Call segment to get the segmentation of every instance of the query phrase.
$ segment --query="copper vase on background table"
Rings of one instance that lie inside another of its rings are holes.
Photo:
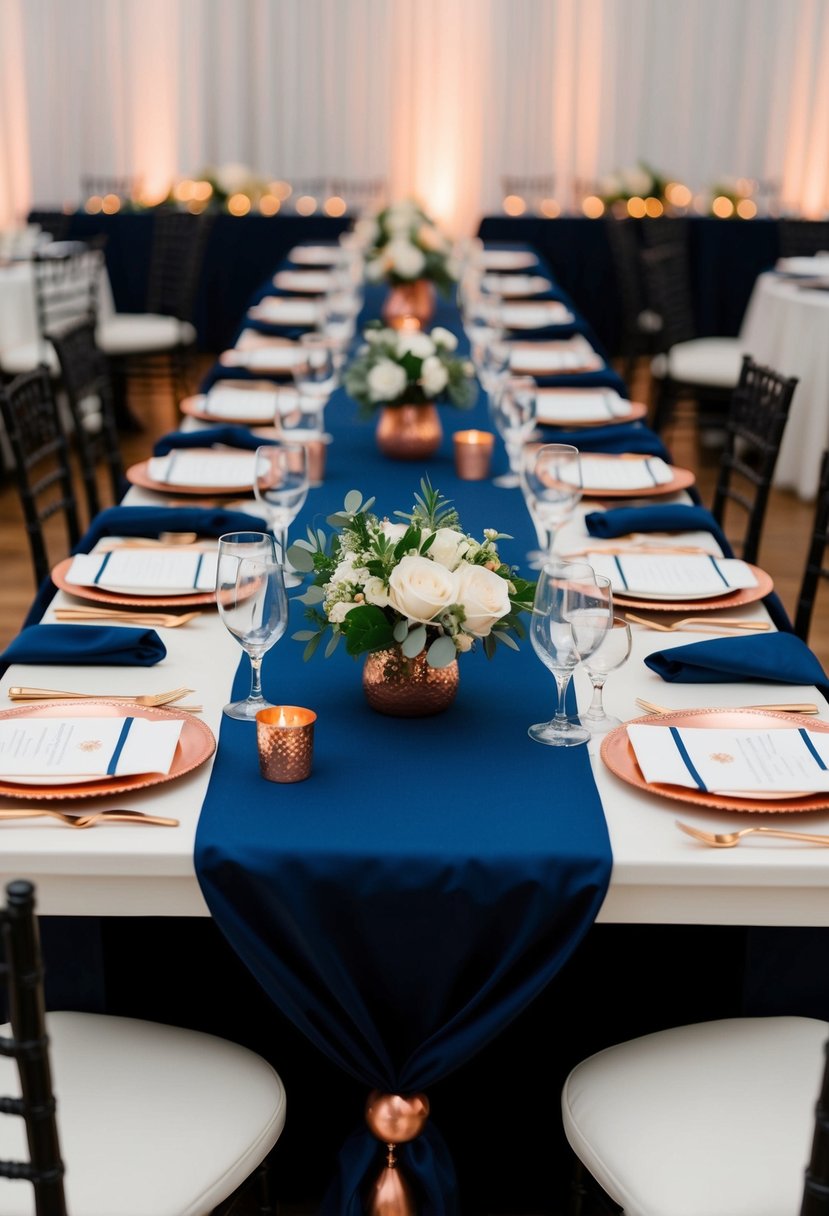
[[[395,285],[390,287],[381,310],[382,319],[387,326],[394,329],[425,329],[430,323],[434,314],[436,303],[436,294],[434,285],[430,280],[420,279],[412,282]]]
[[[382,454],[392,459],[405,460],[420,460],[430,458],[438,449],[442,440],[442,426],[436,406],[432,403],[382,406],[376,430],[377,445]]]
[[[457,659],[444,667],[434,668],[427,663],[425,650],[412,659],[405,658],[398,647],[369,653],[365,660],[362,679],[363,689],[368,703],[375,711],[389,716],[404,717],[430,716],[442,712],[452,704],[460,682]]]

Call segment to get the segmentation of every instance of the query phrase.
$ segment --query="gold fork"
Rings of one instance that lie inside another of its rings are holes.
[[[78,608],[57,608],[55,612],[55,619],[60,622],[107,621],[131,621],[148,625],[173,628],[185,625],[200,615],[200,610],[182,614],[119,610],[88,609]]]
[[[756,709],[768,711],[783,711],[804,714],[815,714],[819,713],[819,707],[813,703],[765,703],[736,707],[734,709]],[[678,711],[670,707],[666,707],[642,698],[636,698],[636,704],[650,713],[659,714],[670,714]]]
[[[10,809],[0,809],[0,820],[9,819],[26,819],[46,816],[54,818],[72,828],[88,828],[99,822],[105,821],[162,826],[179,826],[180,820],[173,818],[146,815],[142,812],[122,809],[108,809],[89,814],[78,816],[51,809],[24,810]]]
[[[32,687],[14,686],[8,689],[7,694],[10,700],[17,701],[68,699],[100,699],[132,702],[151,707],[163,706],[179,700],[195,690],[184,686],[165,692],[132,696],[117,694],[75,692],[60,690],[44,689]]]
[[[717,848],[729,848],[738,845],[742,838],[751,834],[762,834],[821,845],[829,845],[829,835],[812,834],[762,826],[750,827],[728,833],[713,833],[704,831],[675,819],[676,826],[685,833],[707,845]]]
[[[731,630],[739,632],[748,631],[757,631],[761,632],[769,630],[771,626],[769,622],[757,621],[748,619],[700,617],[686,617],[669,624],[659,623],[655,621],[637,616],[629,611],[625,611],[626,620],[656,631],[671,632],[688,627],[692,627],[701,632],[722,632]]]

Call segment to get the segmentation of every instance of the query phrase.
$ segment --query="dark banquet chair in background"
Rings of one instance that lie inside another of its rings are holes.
[[[621,330],[619,352],[623,361],[623,377],[627,385],[631,387],[638,360],[644,357],[652,357],[660,350],[662,319],[653,309],[648,307],[642,270],[638,221],[609,215],[604,221],[618,293]]]
[[[821,253],[829,254],[829,221],[810,221],[781,218],[778,223],[779,239],[779,252],[781,257],[805,256],[809,257]]]
[[[576,1159],[570,1216],[581,1216],[588,1195],[603,1203],[603,1210],[645,1216],[829,1216],[829,1059],[826,1055],[829,1023],[804,1016],[737,1017],[674,1027],[611,1046],[578,1063],[565,1079],[561,1096],[564,1133]]]
[[[826,563],[826,550],[829,543],[829,449],[825,449],[823,453],[811,535],[805,566],[797,598],[794,622],[794,632],[807,643],[821,579],[829,580],[829,567]]]
[[[643,246],[640,253],[647,306],[661,321],[659,332],[661,348],[651,361],[651,370],[655,391],[651,425],[660,433],[668,423],[679,400],[688,399],[696,401],[700,425],[721,427],[723,416],[740,373],[743,348],[739,337],[698,337],[694,318],[687,244],[661,240],[649,247]]]
[[[120,449],[109,363],[97,344],[94,322],[88,319],[74,322],[60,329],[50,330],[48,337],[57,355],[63,385],[72,422],[72,440],[77,451],[86,499],[87,522],[91,522],[101,509],[97,470],[101,464],[107,473],[111,501],[108,505],[117,505],[127,488]]]
[[[797,378],[783,376],[746,355],[743,359],[738,383],[732,393],[725,421],[725,440],[720,459],[718,476],[711,511],[718,523],[723,527],[729,503],[736,506],[746,515],[742,539],[737,548],[744,561],[756,564],[773,476],[795,389],[798,382]]]
[[[45,1013],[42,964],[33,884],[21,879],[7,883],[0,921],[9,1022],[0,1028],[0,1091],[10,1096],[0,1099],[0,1210],[4,1216],[228,1216],[243,1190],[259,1186],[258,1212],[271,1213],[268,1160],[285,1126],[286,1096],[280,1076],[266,1060],[243,1046],[209,1034],[138,1019],[74,1012]]]
[[[62,519],[67,543],[61,557],[65,557],[79,540],[81,532],[74,494],[69,447],[49,373],[42,367],[17,377],[8,385],[0,387],[0,412],[12,452],[14,464],[13,473],[30,549],[36,586],[40,586],[54,564],[48,556],[47,526],[52,519]]]

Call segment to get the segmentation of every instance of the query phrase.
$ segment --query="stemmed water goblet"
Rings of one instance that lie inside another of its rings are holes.
[[[300,417],[296,423],[300,428],[321,434],[324,429],[324,408],[338,383],[338,370],[336,364],[334,343],[325,335],[318,333],[304,333],[299,338],[299,358],[292,368],[292,375],[299,397],[298,405]]]
[[[588,741],[592,735],[588,729],[571,720],[566,710],[566,697],[576,666],[598,648],[609,628],[613,615],[610,580],[596,575],[588,563],[569,563],[554,559],[542,568],[537,583],[529,629],[531,642],[537,655],[554,676],[557,688],[557,708],[552,720],[531,725],[527,732],[534,740],[550,746],[574,746]]]
[[[249,695],[245,700],[230,703],[224,707],[224,713],[233,718],[252,721],[260,710],[271,705],[263,697],[261,686],[261,667],[264,656],[285,632],[288,618],[288,607],[282,568],[277,559],[273,538],[268,533],[236,532],[219,537],[216,585],[216,600],[221,621],[249,656],[251,667],[251,683]]]
[[[527,555],[532,568],[537,569],[553,557],[557,531],[572,515],[582,496],[582,476],[579,450],[572,445],[551,443],[523,449],[523,457],[520,465],[519,480],[530,515],[545,546],[544,551],[534,551]]]
[[[537,384],[531,377],[511,377],[507,376],[497,393],[490,395],[490,414],[496,429],[504,442],[509,460],[510,472],[493,478],[493,484],[503,488],[513,488],[519,486],[523,449],[535,426],[537,403]]]
[[[256,449],[253,488],[256,499],[265,510],[271,529],[276,539],[283,568],[286,587],[298,586],[301,581],[289,565],[287,559],[287,537],[289,527],[305,503],[309,489],[308,452],[305,443],[288,440],[279,440]]]
[[[579,715],[582,723],[593,735],[605,733],[621,724],[621,720],[606,713],[603,701],[603,690],[608,674],[622,666],[630,655],[632,642],[630,626],[622,617],[615,616],[612,620],[606,634],[596,649],[581,662],[593,688],[592,700],[587,710]]]

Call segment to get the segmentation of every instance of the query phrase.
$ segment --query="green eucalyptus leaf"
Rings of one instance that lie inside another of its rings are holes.
[[[514,639],[507,633],[503,631],[493,631],[492,637],[493,635],[498,643],[499,642],[505,645],[512,650],[517,651],[520,649]]]
[[[296,540],[293,544],[311,553],[318,552],[318,547],[312,533],[311,536],[311,540],[307,541],[301,538]]]
[[[303,653],[303,660],[308,661],[313,655],[317,649],[324,635],[321,631],[313,637],[307,644]]]
[[[296,597],[299,601],[309,606],[322,603],[325,597],[323,588],[313,584],[306,589],[303,595]]]
[[[343,635],[338,632],[332,635],[327,644],[324,653],[324,658],[329,658],[335,651]]]
[[[289,547],[287,556],[289,561],[296,571],[303,573],[308,573],[313,571],[314,567],[313,557],[307,548],[302,548],[302,542],[298,541]]]
[[[450,637],[443,635],[434,640],[427,651],[427,664],[434,668],[440,668],[448,665],[456,658],[456,649],[454,643]]]
[[[403,642],[408,635],[409,629],[408,623],[405,619],[397,622],[394,627],[393,632],[394,640],[399,643]]]
[[[357,490],[351,490],[346,495],[344,502],[345,511],[350,514],[356,514],[360,509],[363,500],[361,492]]]
[[[291,635],[293,640],[302,641],[308,641],[312,638],[317,636],[317,631],[307,630],[300,630]]]
[[[426,640],[426,627],[422,625],[418,625],[409,632],[407,637],[402,643],[400,648],[403,655],[407,658],[413,658],[417,656],[425,646]]]

